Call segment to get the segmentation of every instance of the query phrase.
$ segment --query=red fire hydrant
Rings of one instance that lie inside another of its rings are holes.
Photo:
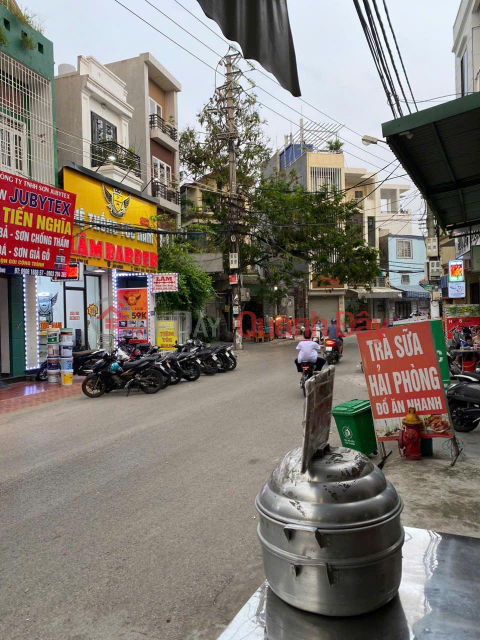
[[[420,434],[423,426],[423,422],[416,413],[415,408],[410,407],[408,413],[402,422],[402,428],[399,433],[398,438],[398,444],[401,456],[408,460],[417,460],[421,459],[421,439]]]

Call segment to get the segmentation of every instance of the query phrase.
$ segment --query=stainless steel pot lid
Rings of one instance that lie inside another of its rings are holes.
[[[321,529],[335,529],[364,527],[392,517],[402,510],[402,502],[391,483],[387,481],[382,471],[370,461],[368,457],[354,450],[338,447],[325,452],[323,456],[314,458],[305,473],[301,474],[301,448],[295,449],[287,454],[278,468],[274,470],[269,480],[264,486],[256,501],[257,510],[276,520],[287,523],[296,522],[314,525]]]

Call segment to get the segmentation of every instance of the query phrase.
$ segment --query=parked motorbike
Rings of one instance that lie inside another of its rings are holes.
[[[196,381],[199,377],[201,373],[201,368],[195,355],[187,352],[173,352],[165,356],[165,359],[168,364],[179,376],[187,381]]]
[[[73,359],[73,371],[74,375],[86,376],[91,373],[93,364],[102,358],[105,352],[103,349],[96,349],[94,350],[74,351],[72,355]],[[48,359],[46,359],[40,366],[36,375],[36,380],[41,381],[47,380],[47,367]]]
[[[102,359],[95,363],[92,368],[92,372],[85,379],[82,384],[82,392],[90,398],[97,398],[116,389],[127,389],[128,392],[135,387],[148,394],[155,394],[165,386],[165,379],[161,372],[155,367],[156,357],[152,356],[145,357],[138,360],[131,360],[126,352],[119,349],[116,353],[109,354],[105,353]]]
[[[208,348],[205,343],[198,339],[194,340],[188,340],[186,344],[192,353],[195,347],[202,350],[208,350],[217,357],[218,372],[225,372],[236,369],[237,363],[237,357],[233,351],[233,346],[221,345]]]
[[[454,429],[459,432],[469,432],[475,429],[480,421],[480,386],[479,381],[464,381],[455,383],[448,388],[447,393],[447,398]]]
[[[193,340],[187,340],[186,344],[176,344],[177,351],[184,352],[194,355],[196,360],[200,367],[201,372],[208,376],[215,375],[219,370],[219,357],[208,348],[203,348],[203,343],[199,342],[202,346],[195,345]]]

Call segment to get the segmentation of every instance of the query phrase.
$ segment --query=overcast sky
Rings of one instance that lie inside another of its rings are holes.
[[[290,19],[296,50],[302,97],[327,116],[296,99],[264,76],[254,72],[251,78],[287,105],[256,89],[259,100],[279,114],[263,107],[263,115],[268,121],[268,134],[274,146],[283,144],[283,135],[293,131],[301,115],[316,122],[326,122],[333,118],[358,133],[381,137],[381,123],[392,117],[353,4],[352,0],[289,0]],[[149,50],[181,83],[183,90],[179,98],[179,126],[195,125],[195,114],[208,99],[215,87],[214,72],[112,0],[25,0],[28,8],[39,15],[43,23],[46,36],[54,42],[55,62],[76,64],[77,55],[91,55],[103,63],[128,58]],[[451,52],[453,24],[460,0],[388,0],[387,4],[415,97],[424,100],[454,92],[454,58]],[[226,53],[227,47],[173,0],[119,0],[143,18],[213,67],[217,65],[218,57],[154,9],[153,4],[221,55]],[[344,148],[348,167],[364,167],[375,172],[394,158],[384,145],[364,147],[360,136],[345,128],[339,134],[348,141]],[[178,0],[182,4],[219,34],[216,24],[204,16],[196,0]],[[421,103],[422,109],[436,103]],[[422,203],[414,201],[415,209]],[[386,177],[390,168],[380,176]]]

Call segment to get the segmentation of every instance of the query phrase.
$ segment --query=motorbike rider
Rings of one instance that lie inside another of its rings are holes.
[[[324,358],[320,357],[319,354],[321,348],[318,342],[314,339],[305,338],[299,342],[296,348],[299,353],[297,357],[294,361],[297,367],[297,371],[302,374],[302,370],[301,363],[308,362],[316,363],[316,370],[320,371],[326,362]]]
[[[331,324],[327,328],[327,332],[328,338],[336,341],[338,346],[340,355],[343,353],[343,336],[339,327],[337,327],[337,322],[335,318],[331,318]]]

